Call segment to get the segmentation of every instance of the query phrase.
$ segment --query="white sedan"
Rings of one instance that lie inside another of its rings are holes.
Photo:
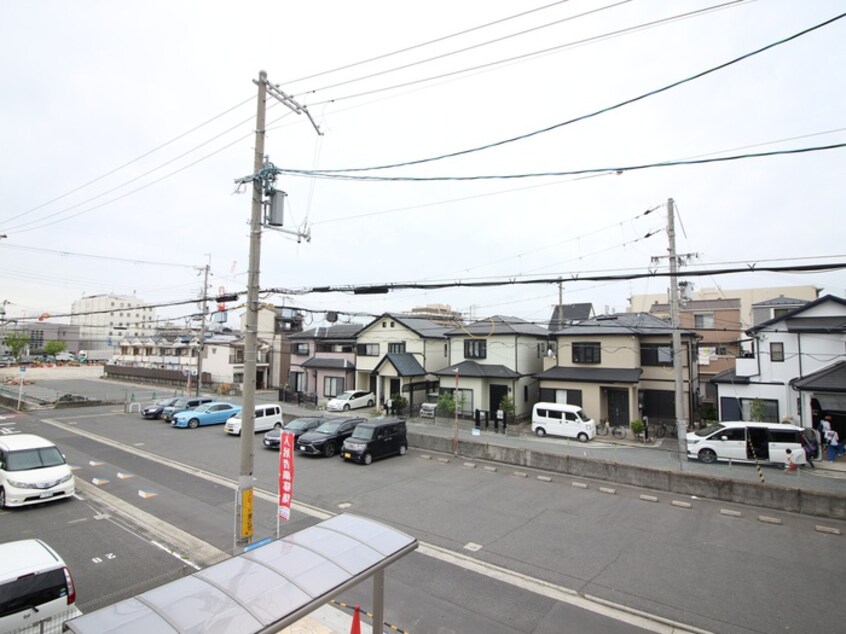
[[[375,403],[375,396],[373,393],[359,390],[350,390],[337,395],[332,399],[327,402],[327,411],[346,411],[353,409],[364,407],[373,407]]]

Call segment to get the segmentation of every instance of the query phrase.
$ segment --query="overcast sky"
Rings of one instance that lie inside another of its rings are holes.
[[[269,100],[266,155],[279,168],[302,170],[366,168],[428,159],[526,136],[512,143],[400,168],[353,173],[397,178],[388,182],[281,176],[276,186],[288,193],[286,229],[311,228],[310,243],[271,230],[262,233],[260,286],[267,290],[405,282],[572,277],[665,270],[668,242],[666,200],[677,202],[677,251],[700,255],[689,269],[846,262],[843,224],[846,148],[725,162],[612,172],[618,167],[845,144],[846,18],[695,80],[576,123],[562,124],[686,79],[824,22],[845,11],[843,2],[779,0],[709,2],[702,0],[413,2],[381,1],[237,2],[4,0],[0,5],[0,183],[0,281],[0,298],[10,316],[69,313],[73,300],[101,293],[134,294],[150,305],[189,300],[201,293],[201,267],[211,265],[210,293],[245,291],[248,261],[250,200],[234,183],[252,172],[258,71],[307,108],[324,135],[320,137],[307,118]],[[315,325],[327,311],[379,314],[437,302],[480,318],[500,313],[546,323],[559,296],[556,284],[473,289],[405,290],[384,295],[320,294],[266,294],[264,301],[313,309]],[[846,295],[846,271],[726,275],[691,278],[696,287],[742,288],[812,284],[840,297]],[[665,292],[666,278],[612,282],[567,281],[564,302],[593,302],[597,312],[626,309],[629,295]],[[419,181],[402,178],[504,176],[598,170],[578,176]],[[177,320],[197,309],[193,304],[158,311]]]

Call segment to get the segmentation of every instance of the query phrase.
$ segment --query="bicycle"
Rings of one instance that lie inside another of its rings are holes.
[[[619,425],[612,426],[604,419],[597,424],[597,435],[602,436],[606,436],[610,433],[616,438],[621,439],[625,438],[626,434],[625,428]]]

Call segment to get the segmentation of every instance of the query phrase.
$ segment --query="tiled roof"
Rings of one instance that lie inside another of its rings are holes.
[[[590,368],[557,366],[537,374],[533,376],[538,379],[594,383],[620,383],[633,384],[638,383],[643,372],[642,368]]]
[[[502,365],[483,364],[470,360],[466,360],[435,372],[435,376],[455,376],[456,368],[458,371],[459,378],[464,377],[504,379],[519,379],[522,375]]]
[[[445,335],[450,336],[472,335],[477,336],[516,335],[523,335],[545,337],[549,336],[549,331],[540,326],[516,317],[496,315],[486,319],[481,319],[460,328],[449,330]]]

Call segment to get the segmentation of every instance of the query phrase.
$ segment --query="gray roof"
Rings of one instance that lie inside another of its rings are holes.
[[[538,379],[596,383],[618,383],[637,384],[643,371],[642,368],[596,368],[574,367],[556,366],[533,376]]]
[[[796,389],[807,391],[822,391],[846,393],[846,361],[842,361],[800,378],[791,380],[790,383]]]
[[[489,336],[504,335],[526,335],[546,338],[549,334],[548,330],[535,324],[516,317],[496,315],[489,318],[476,321],[463,327],[450,330],[446,332],[447,336],[475,335]]]
[[[409,317],[405,315],[390,313],[385,313],[372,321],[362,328],[362,330],[369,328],[385,319],[391,319],[403,325],[423,338],[434,338],[441,339],[445,337],[445,333],[450,329],[435,321],[423,318]]]
[[[577,322],[583,321],[592,317],[593,313],[593,307],[592,303],[574,303],[554,306],[552,315],[550,319],[548,329],[552,331],[559,328],[559,321],[562,321],[562,327]]]
[[[810,309],[822,304],[831,302],[846,306],[846,300],[829,294],[807,303],[783,315],[758,324],[747,330],[747,334],[751,335],[770,326],[781,322],[796,321],[800,314]],[[809,317],[808,319],[825,320],[831,318],[825,317],[813,318]],[[836,317],[834,318],[843,321],[843,317]],[[842,330],[838,330],[835,332],[842,332]],[[788,331],[790,329],[788,323]]]
[[[709,382],[716,384],[748,385],[750,381],[748,376],[742,376],[738,377],[735,369],[729,369],[718,374],[711,378]]]
[[[301,340],[305,339],[312,340],[355,340],[356,335],[364,327],[359,324],[337,324],[327,327],[319,327],[296,333],[289,335],[289,339],[294,340]]]
[[[782,306],[787,305],[800,306],[809,302],[806,300],[786,297],[782,296],[759,302],[753,304],[753,307],[776,306]]]
[[[671,335],[673,331],[671,323],[645,312],[637,313],[618,313],[610,315],[602,315],[556,331],[556,335],[566,336],[583,335],[634,335],[646,336],[655,335]],[[692,331],[681,329],[681,335],[698,336]]]
[[[399,376],[418,376],[425,375],[426,371],[412,353],[387,353],[373,370],[377,373],[384,363],[390,363],[396,370]]]
[[[467,377],[497,379],[517,379],[523,376],[517,372],[503,365],[483,364],[470,360],[466,360],[435,372],[433,373],[437,376],[455,376],[455,371],[457,368],[459,377]]]
[[[308,368],[339,369],[337,370],[350,370],[355,369],[355,364],[346,359],[334,358],[330,358],[314,356],[310,358],[301,364],[301,367]]]

